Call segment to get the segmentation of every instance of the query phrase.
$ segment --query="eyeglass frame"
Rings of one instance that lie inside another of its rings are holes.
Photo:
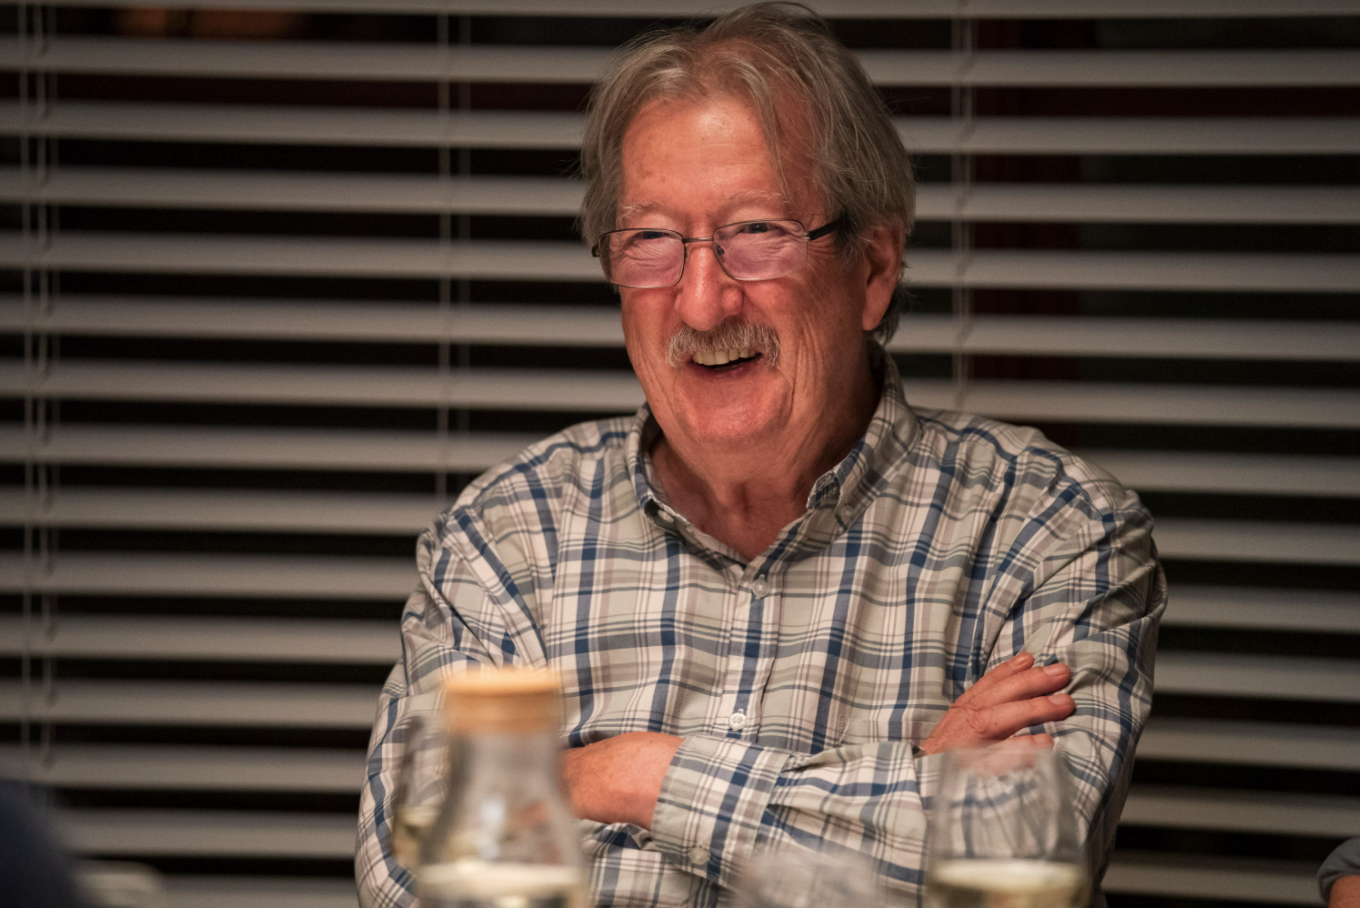
[[[766,278],[742,278],[732,275],[727,269],[723,261],[723,256],[715,254],[715,258],[725,274],[734,280],[746,282],[778,279],[797,272],[806,266],[806,248],[808,243],[838,231],[845,226],[846,218],[840,217],[808,232],[802,221],[795,218],[759,218],[728,223],[714,228],[714,234],[704,237],[685,237],[678,231],[662,228],[639,227],[635,228],[621,228],[601,233],[591,251],[593,257],[603,259],[600,249],[608,235],[641,230],[671,234],[681,240],[683,253],[680,272],[675,281],[669,284],[651,287],[641,287],[611,282],[614,286],[632,289],[664,289],[674,286],[682,281],[688,259],[688,248],[691,243],[714,242],[717,232],[725,228],[750,224],[781,221],[795,223],[806,232],[800,234],[804,242],[804,262],[798,268],[778,276]]]

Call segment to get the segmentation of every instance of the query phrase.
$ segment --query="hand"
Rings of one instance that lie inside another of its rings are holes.
[[[955,701],[920,748],[924,753],[931,754],[958,748],[982,746],[1009,738],[1027,727],[1065,718],[1074,712],[1075,702],[1071,696],[1057,692],[1070,681],[1071,670],[1060,662],[1040,668],[1033,667],[1034,655],[1022,652],[988,672]],[[1053,739],[1048,733],[1028,736],[1029,742],[1040,747],[1052,747]]]
[[[682,739],[674,736],[652,732],[630,732],[582,747],[567,750],[562,754],[561,773],[564,790],[573,813],[578,817],[604,823],[624,822],[650,830],[656,803],[666,771]]]

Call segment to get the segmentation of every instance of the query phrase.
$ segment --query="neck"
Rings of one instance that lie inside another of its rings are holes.
[[[842,460],[865,433],[877,405],[878,388],[872,372],[866,366],[849,399],[855,404],[844,409],[842,419],[824,419],[813,432],[787,434],[736,452],[714,452],[702,445],[686,446],[683,440],[660,436],[651,450],[655,475],[671,506],[687,517],[697,527],[733,549],[749,562],[772,544],[784,527],[805,514],[807,499],[816,480]]]

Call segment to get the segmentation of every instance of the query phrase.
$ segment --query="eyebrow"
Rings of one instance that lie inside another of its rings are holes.
[[[767,203],[783,207],[787,209],[792,207],[786,196],[781,192],[766,190],[748,190],[736,194],[729,199],[725,206],[732,208],[755,203]],[[644,216],[662,210],[663,206],[656,202],[647,201],[624,207],[618,213],[618,222],[636,216]]]

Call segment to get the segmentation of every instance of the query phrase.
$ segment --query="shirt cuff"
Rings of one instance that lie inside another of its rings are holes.
[[[791,755],[786,752],[762,747],[741,740],[691,736],[684,738],[664,777],[653,818],[651,833],[657,848],[672,862],[723,887],[732,887],[743,863],[752,853],[761,823],[775,786]]]

